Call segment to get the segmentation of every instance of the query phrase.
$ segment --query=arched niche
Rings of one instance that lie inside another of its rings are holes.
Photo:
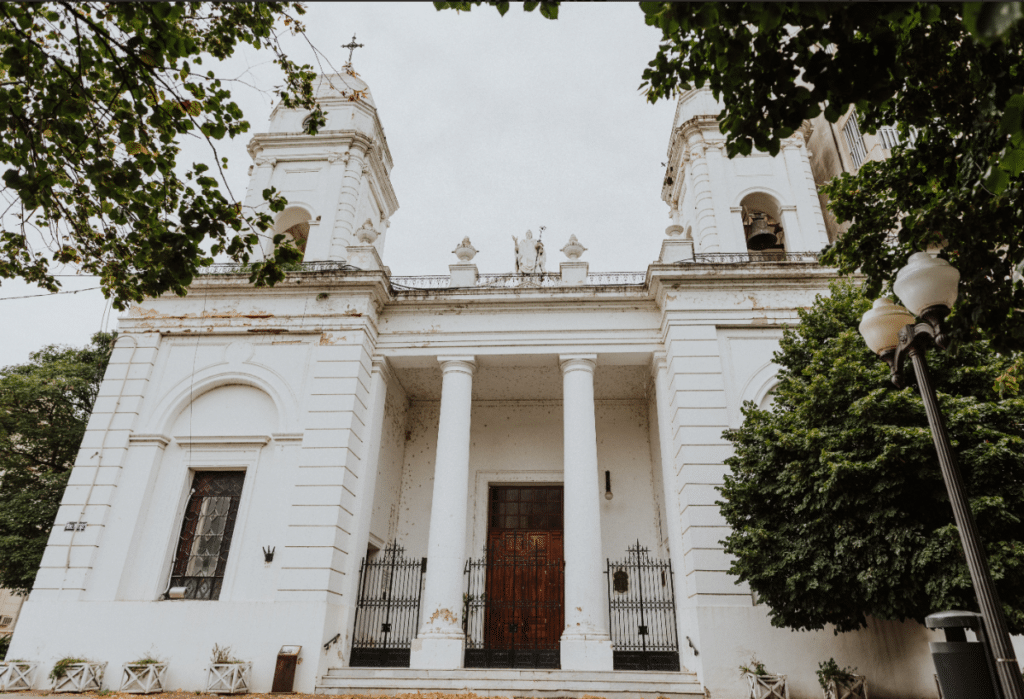
[[[275,234],[284,234],[286,240],[290,240],[304,255],[310,232],[310,222],[313,218],[311,213],[303,207],[290,206],[278,215],[274,229]]]
[[[254,436],[268,436],[278,430],[278,411],[273,399],[265,392],[252,386],[243,384],[227,384],[212,389],[198,396],[183,408],[173,422],[170,434],[176,438],[189,437],[224,438]]]
[[[765,192],[755,191],[744,196],[740,203],[742,222],[748,251],[770,254],[786,251],[782,208],[775,197]]]

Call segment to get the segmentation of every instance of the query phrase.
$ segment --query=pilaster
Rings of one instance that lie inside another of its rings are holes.
[[[343,603],[349,557],[361,555],[353,535],[356,524],[357,496],[366,468],[372,362],[370,340],[361,333],[353,333],[355,340],[349,344],[320,344],[315,347],[303,437],[290,496],[288,524],[281,560],[276,599],[284,601],[326,601],[333,604]]]
[[[367,154],[367,145],[356,143],[350,148],[348,161],[345,165],[337,202],[334,226],[326,232],[331,241],[330,259],[344,259],[348,245],[353,241],[352,235],[356,226],[357,209],[364,177],[364,167]]]
[[[342,597],[349,599],[343,624],[345,640],[343,655],[349,659],[352,638],[350,633],[354,623],[355,606],[357,601],[360,564],[366,551],[376,493],[376,485],[382,443],[384,415],[389,381],[392,375],[387,359],[381,356],[373,356],[369,395],[369,406],[365,445],[365,458],[356,491],[352,554],[348,557],[345,569],[346,579]]]
[[[32,594],[33,601],[43,598],[80,599],[89,587],[93,595],[103,599],[113,599],[117,588],[117,574],[100,579],[89,580],[89,572],[94,568],[101,543],[115,555],[127,547],[132,531],[114,530],[113,539],[107,538],[108,519],[121,482],[131,434],[147,389],[161,339],[159,333],[121,334],[114,348],[50,536]],[[77,524],[70,530],[65,528],[70,521]]]

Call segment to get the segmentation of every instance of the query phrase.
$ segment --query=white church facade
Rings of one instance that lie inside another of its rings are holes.
[[[281,646],[301,647],[292,685],[296,691],[361,694],[405,690],[470,690],[520,696],[745,697],[738,666],[754,656],[789,678],[792,698],[820,696],[813,670],[829,656],[868,675],[873,698],[935,696],[927,632],[916,624],[877,622],[855,634],[774,629],[746,586],[736,584],[720,542],[728,530],[716,503],[731,448],[721,432],[740,424],[742,401],[767,404],[775,379],[771,357],[783,330],[835,276],[813,254],[828,243],[803,132],[786,139],[779,155],[726,158],[715,115],[720,109],[706,90],[682,96],[672,129],[663,197],[673,216],[667,235],[635,240],[650,247],[652,264],[638,273],[592,273],[569,237],[545,249],[518,231],[516,269],[504,274],[479,274],[467,239],[446,277],[397,277],[385,266],[387,227],[399,204],[390,182],[391,155],[369,90],[339,92],[326,77],[318,88],[329,121],[316,137],[300,133],[304,114],[278,107],[249,147],[255,161],[247,203],[257,206],[263,189],[274,185],[289,201],[276,226],[305,246],[303,266],[271,289],[252,289],[244,271],[225,265],[195,281],[187,297],[164,296],[134,307],[119,323],[119,337],[32,592],[22,611],[9,656],[37,661],[45,669],[68,654],[108,663],[106,686],[116,689],[121,665],[149,652],[169,662],[165,687],[202,690],[214,643],[252,664],[251,690],[271,691]]]

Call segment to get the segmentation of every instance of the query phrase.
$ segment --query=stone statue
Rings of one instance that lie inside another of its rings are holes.
[[[543,242],[532,238],[532,231],[528,230],[524,239],[520,241],[515,235],[512,236],[515,243],[516,269],[516,274],[524,274],[545,273],[544,267],[546,259]]]

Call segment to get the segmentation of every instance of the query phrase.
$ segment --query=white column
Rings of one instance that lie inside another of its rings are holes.
[[[459,669],[463,665],[464,634],[461,623],[467,513],[472,382],[475,366],[474,358],[470,356],[456,357],[438,357],[443,373],[437,449],[435,459],[434,482],[428,538],[428,557],[425,587],[421,602],[423,622],[412,644],[410,667],[414,669]]]
[[[600,482],[597,458],[596,428],[593,381],[596,355],[562,355],[560,361],[563,377],[564,443],[564,483],[565,629],[561,638],[561,666],[563,670],[612,670],[612,648],[606,615],[608,601],[601,536],[600,507]]]

